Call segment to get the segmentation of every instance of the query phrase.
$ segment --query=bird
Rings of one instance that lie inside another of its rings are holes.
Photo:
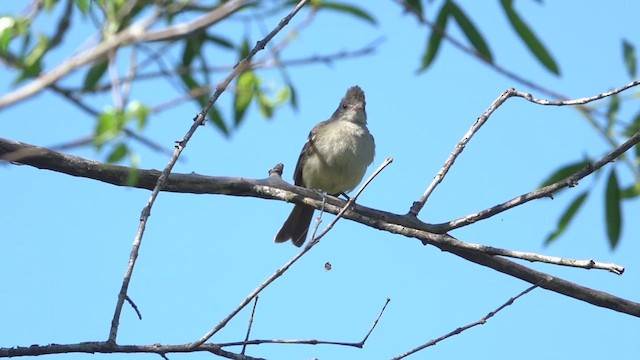
[[[294,173],[294,185],[321,191],[333,196],[345,195],[360,183],[368,167],[373,161],[375,154],[375,141],[367,126],[366,104],[364,91],[357,85],[349,88],[335,111],[329,119],[319,123],[311,130],[299,156]],[[291,240],[294,245],[298,247],[302,246],[306,239],[315,208],[302,204],[295,204],[293,209],[274,239],[276,243],[281,243]]]

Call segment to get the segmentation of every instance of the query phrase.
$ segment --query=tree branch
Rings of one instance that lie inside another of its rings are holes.
[[[544,280],[550,280],[540,287],[602,307],[640,317],[640,304],[563,280],[528,268],[490,253],[482,253],[482,244],[478,246],[460,241],[446,234],[435,233],[439,226],[427,224],[410,215],[400,215],[369,208],[358,204],[344,213],[344,217],[374,228],[421,240],[425,244],[430,244],[473,262],[534,284]],[[305,204],[335,214],[339,213],[347,202],[343,200],[331,197],[324,198],[314,191],[291,185],[284,181],[278,176],[271,176],[266,179],[251,179],[236,177],[213,177],[193,174],[170,174],[162,191],[201,194],[217,194],[237,196],[246,196]],[[127,182],[129,171],[138,171],[140,177],[134,187],[144,189],[153,189],[160,174],[158,170],[139,170],[117,165],[108,165],[74,156],[62,154],[38,147],[0,138],[0,158],[44,169],[97,180],[119,186],[128,186]]]
[[[149,353],[162,355],[172,353],[209,352],[225,358],[237,360],[263,360],[265,359],[252,357],[227,351],[215,344],[203,344],[195,348],[188,347],[188,344],[174,345],[162,345],[158,344],[144,345],[118,345],[107,342],[83,342],[75,344],[62,344],[34,345],[27,347],[0,348],[0,358],[26,356],[35,356],[56,354],[83,353],[93,354],[98,353],[110,354],[117,353]]]
[[[0,109],[20,102],[38,93],[56,82],[63,77],[82,66],[88,64],[125,45],[138,41],[153,41],[166,40],[176,36],[181,36],[210,25],[228,16],[243,6],[248,0],[232,0],[191,22],[176,24],[162,30],[152,31],[146,31],[159,18],[157,13],[135,23],[94,47],[86,50],[68,59],[57,67],[49,72],[41,75],[28,84],[0,98]]]

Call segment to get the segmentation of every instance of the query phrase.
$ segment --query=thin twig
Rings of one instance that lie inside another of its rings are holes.
[[[161,14],[157,11],[150,16],[133,24],[96,46],[68,59],[50,72],[43,74],[28,84],[0,98],[0,108],[4,108],[31,97],[80,67],[90,63],[125,45],[141,41],[163,41],[184,36],[209,26],[225,18],[239,9],[245,4],[248,0],[236,0],[227,2],[201,17],[191,21],[172,25],[163,29],[148,31],[149,27],[159,19]]]
[[[290,344],[313,345],[334,345],[363,348],[366,342],[378,323],[386,308],[390,301],[388,297],[378,316],[371,327],[368,332],[362,340],[358,342],[346,342],[328,341],[312,339],[301,340],[279,339],[261,339],[247,340],[239,342],[220,343],[216,345],[222,348],[226,347],[243,345],[243,347],[249,345],[272,344]]]
[[[493,311],[489,313],[479,320],[470,324],[460,327],[451,332],[440,337],[432,340],[409,351],[401,355],[392,358],[392,360],[399,360],[411,355],[428,347],[435,345],[439,342],[446,339],[459,334],[469,329],[478,325],[482,325],[486,323],[486,322],[500,311],[514,303],[514,301],[538,287],[541,284],[535,284],[509,300]]]
[[[127,295],[125,299],[127,299],[126,300],[134,310],[138,316],[139,320],[142,320],[142,316],[140,311],[139,310],[137,306],[129,296]]]
[[[419,200],[413,203],[409,213],[415,216],[417,216],[431,194],[446,175],[459,155],[464,149],[471,138],[484,124],[495,110],[499,107],[508,99],[512,97],[520,97],[531,102],[542,105],[565,106],[582,105],[614,95],[626,90],[632,87],[640,85],[640,79],[623,86],[594,96],[570,100],[554,101],[534,98],[530,93],[521,92],[511,88],[502,93],[480,117],[476,121],[469,130],[458,143],[451,154]],[[624,144],[616,149],[620,149]]]
[[[452,152],[427,188],[422,196],[418,201],[414,202],[409,211],[413,216],[417,216],[422,208],[423,208],[428,198],[435,189],[441,182],[455,162],[457,158],[464,149],[467,144],[473,136],[486,122],[494,111],[504,103],[509,98],[514,96],[509,89],[503,92],[489,107],[474,123],[468,131],[464,135],[461,140],[457,143]]]
[[[311,240],[307,246],[309,249],[317,244],[321,238],[325,236],[334,226],[340,218],[344,215],[346,211],[350,209],[360,195],[379,173],[383,170],[394,161],[392,157],[388,157],[378,168],[365,182],[354,195],[348,200],[346,205],[342,209],[336,216],[325,228],[317,237],[314,235]]]
[[[487,58],[470,46],[452,36],[443,29],[427,19],[411,4],[404,0],[394,0],[409,12],[415,15],[419,22],[425,25],[440,35],[444,40],[448,42],[456,48],[480,61],[498,73],[525,86],[554,98],[565,101],[570,99],[568,97],[526,78]],[[612,147],[617,147],[620,145],[613,136],[609,134],[605,126],[600,125],[593,117],[593,114],[597,114],[594,109],[584,106],[579,105],[576,109],[585,116],[585,119],[604,139]],[[631,160],[625,159],[625,163],[633,173],[636,179],[640,179],[640,172]]]
[[[194,119],[193,124],[182,139],[176,142],[176,146],[172,156],[162,173],[158,178],[155,186],[146,205],[143,209],[141,215],[138,230],[134,239],[132,248],[115,309],[109,333],[108,341],[115,344],[120,316],[125,299],[144,233],[151,209],[159,193],[166,183],[169,175],[183,150],[199,126],[204,125],[205,118],[211,108],[233,79],[244,70],[246,66],[257,52],[263,49],[268,42],[283,28],[284,28],[297,12],[305,5],[308,0],[302,0],[298,4],[264,39],[258,42],[245,58],[241,60],[230,74],[225,78],[223,82],[216,87],[216,90],[205,107]],[[195,345],[196,347],[203,343],[206,339],[202,343]]]
[[[255,314],[255,312],[259,298],[259,296],[256,296],[254,302],[254,303],[249,321],[247,330],[245,338],[245,343],[249,339],[252,326]],[[244,344],[242,348],[241,354],[244,355],[246,350],[247,344]]]
[[[390,303],[391,299],[387,298],[385,303],[378,316],[374,322],[368,333],[366,335],[361,342],[361,343],[363,347],[369,337],[370,336],[377,325],[387,306]]]
[[[523,204],[532,200],[551,196],[554,193],[564,188],[577,186],[580,180],[598,170],[607,164],[612,162],[618,157],[635,145],[640,142],[640,130],[624,143],[596,162],[590,163],[583,169],[568,177],[550,185],[513,198],[501,204],[461,218],[444,223],[434,225],[435,232],[446,232],[458,228],[489,218],[512,208]]]
[[[191,343],[190,346],[195,348],[203,344],[221,329],[254,298],[263,290],[281,276],[295,263],[314,246],[318,243],[318,240],[324,236],[343,215],[367,186],[393,159],[387,158],[385,162],[378,168],[360,188],[355,195],[351,198],[334,219],[317,238],[313,238],[303,249],[290,260],[281,267],[273,274],[253,291],[232,311],[217,325],[205,334],[199,339]],[[304,2],[303,0],[299,5]]]
[[[594,96],[581,98],[572,100],[567,99],[565,100],[551,100],[534,98],[532,94],[513,90],[514,92],[513,96],[521,97],[529,101],[540,105],[553,106],[560,106],[581,105],[589,103],[594,101],[603,99],[610,96],[620,93],[630,88],[635,86],[640,85],[640,80],[635,80],[624,86],[602,93],[598,94]]]

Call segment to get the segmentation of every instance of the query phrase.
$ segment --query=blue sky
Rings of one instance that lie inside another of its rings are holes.
[[[330,116],[348,87],[358,83],[366,92],[370,130],[376,138],[377,154],[369,174],[389,155],[395,160],[359,198],[362,205],[402,214],[419,198],[458,140],[501,92],[510,87],[530,91],[445,43],[431,69],[416,75],[428,32],[399,10],[395,2],[374,2],[369,10],[379,21],[377,28],[331,12],[322,13],[282,52],[285,59],[359,48],[384,35],[385,39],[373,56],[292,68],[290,73],[299,95],[299,111],[281,107],[272,120],[266,120],[252,107],[246,120],[228,140],[209,127],[199,129],[174,172],[263,178],[275,163],[285,163],[285,179],[290,181],[298,154],[311,127]],[[370,327],[388,296],[392,301],[363,350],[332,346],[264,345],[249,348],[248,355],[273,359],[387,359],[484,316],[530,285],[412,240],[347,221],[340,221],[323,241],[261,295],[251,338],[359,341]],[[0,166],[0,272],[4,289],[0,295],[0,347],[105,340],[139,217],[150,192],[119,187],[23,166]],[[197,339],[233,310],[246,296],[299,250],[288,244],[276,245],[272,239],[293,206],[283,202],[224,196],[161,193],[153,209],[129,292],[144,316],[141,322],[125,304],[118,339],[119,344],[179,344]],[[500,108],[472,141],[419,215],[424,222],[439,223],[479,211],[536,188],[552,170],[586,155],[598,158],[609,148],[576,111],[570,108],[543,107],[513,98]],[[557,59],[563,76],[555,77],[541,67],[511,30],[497,2],[469,2],[462,5],[490,43],[496,62],[531,80],[573,98],[593,95],[630,82],[622,63],[621,39],[640,45],[637,29],[638,3],[626,0],[608,6],[592,1],[579,3],[522,1],[516,7]],[[624,276],[538,264],[524,264],[577,283],[638,302],[640,277],[638,202],[624,203],[625,222],[620,246],[613,252],[607,246],[603,210],[604,177],[587,179],[550,199],[538,200],[451,233],[462,241],[578,259],[594,259],[626,266]],[[483,325],[416,354],[411,358],[521,358],[638,358],[639,320],[537,288]],[[35,98],[0,112],[0,136],[42,146],[53,145],[91,134],[95,121],[46,91]],[[151,118],[146,135],[169,147],[186,132],[197,109],[191,102]],[[541,245],[572,198],[588,187],[594,191],[566,234],[549,248]],[[165,83],[145,82],[134,88],[132,97],[155,104],[173,99],[177,93]],[[82,48],[92,29],[79,18],[73,25],[87,31],[74,31],[60,51],[45,65],[49,70],[70,53]],[[216,343],[243,339],[251,307],[246,308],[213,339]],[[263,30],[232,20],[211,30],[237,40],[247,33],[254,44]],[[131,143],[139,154],[142,168],[163,169],[169,157]],[[264,85],[276,89],[283,85],[277,70],[263,70]],[[72,150],[72,154],[103,161],[105,155],[88,148]],[[211,61],[229,65],[236,55],[212,50]],[[93,358],[152,358],[158,355],[97,355]],[[10,73],[1,68],[2,93],[9,91]],[[622,108],[621,117],[630,121],[635,103],[629,102]],[[100,110],[112,103],[108,94],[92,102]],[[628,170],[616,162],[623,184],[631,180]],[[211,355],[169,354],[171,360]],[[66,84],[80,84],[83,72],[74,75]],[[221,106],[230,104],[231,92],[220,98]],[[280,19],[266,18],[265,27],[272,28]],[[86,358],[82,355],[54,355],[61,359]],[[45,19],[39,24],[45,32],[52,23]],[[427,16],[432,20],[435,10],[427,7]],[[333,217],[325,214],[322,227]],[[291,23],[299,24],[306,12]]]

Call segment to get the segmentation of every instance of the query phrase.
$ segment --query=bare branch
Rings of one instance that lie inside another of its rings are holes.
[[[313,200],[318,194],[303,188],[293,187],[277,177],[271,177],[267,180],[254,180],[245,178],[212,177],[193,174],[172,174],[163,190],[173,192],[220,194],[240,196],[250,196],[306,203],[323,211],[326,201],[332,202],[330,198],[321,198],[319,203]],[[133,170],[126,167],[104,164],[69,155],[65,155],[42,148],[2,139],[0,137],[0,156],[8,161],[18,162],[40,168],[52,170],[76,176],[86,177],[117,185],[128,186],[128,173]],[[509,250],[450,239],[449,243],[457,248],[476,251],[489,255],[500,255],[529,261],[589,269],[599,269],[606,270],[618,275],[624,273],[624,268],[616,264],[599,262],[592,259],[579,260],[556,257],[527,252]],[[406,227],[438,234],[446,233],[449,223],[435,225],[424,223],[410,215],[403,216],[369,208],[358,205],[357,213],[373,218],[382,218],[391,223]],[[134,187],[153,190],[159,174],[158,171],[136,169],[140,178]],[[292,200],[280,190],[294,192],[300,198]],[[333,203],[338,211],[345,206],[334,201]],[[281,176],[281,169],[272,170]]]
[[[425,223],[410,215],[399,215],[358,205],[355,209],[345,211],[343,217],[374,228],[418,239],[424,244],[431,244],[443,250],[477,263],[534,284],[544,279],[553,278],[547,289],[596,305],[640,317],[640,304],[574,284],[528,268],[499,257],[484,254],[475,245],[460,241],[446,234],[437,234],[438,227]],[[280,178],[278,168],[271,171],[270,178],[255,180],[238,177],[214,177],[195,174],[170,174],[163,191],[200,194],[216,194],[264,198],[304,204],[336,214],[342,211],[347,202],[333,197],[322,197],[317,192],[288,184]],[[0,158],[10,161],[16,161],[42,169],[48,169],[76,176],[85,177],[120,186],[128,186],[127,180],[130,168],[105,164],[55,152],[42,148],[0,138]],[[161,172],[155,170],[137,170],[139,175],[135,188],[153,189]]]
[[[377,318],[363,339],[359,342],[348,342],[326,341],[313,339],[301,340],[264,339],[246,340],[242,342],[234,342],[215,344],[222,348],[231,346],[248,345],[273,344],[291,344],[314,345],[334,345],[363,348],[367,340],[375,328],[389,303],[390,299],[388,297]]]
[[[0,358],[27,356],[33,356],[57,354],[82,353],[90,354],[101,353],[105,354],[122,353],[130,354],[135,353],[146,353],[164,355],[168,353],[177,353],[208,352],[228,359],[241,360],[265,360],[261,358],[252,357],[227,351],[215,344],[204,344],[195,348],[188,347],[188,344],[174,345],[163,345],[159,344],[141,345],[118,345],[107,342],[84,342],[75,344],[63,344],[33,345],[26,347],[0,348]]]
[[[230,313],[219,324],[196,341],[191,344],[194,348],[204,343],[220,330],[255,297],[274,281],[285,273],[290,267],[315,246],[324,235],[330,231],[333,226],[345,213],[354,203],[357,198],[373,179],[392,161],[388,158],[370,177],[360,188],[352,198],[338,211],[336,216],[332,222],[328,225],[320,235],[316,237],[314,233],[312,238],[304,248],[290,260],[280,268],[250,294]],[[282,168],[278,165],[270,173],[270,180],[275,178],[283,182],[280,177]],[[329,196],[322,196],[322,207],[330,199]],[[320,197],[316,192],[305,188],[305,189]],[[336,200],[341,201],[340,199],[334,198]]]
[[[516,97],[521,97],[531,102],[541,105],[559,106],[582,105],[614,95],[624,91],[630,88],[635,86],[640,85],[640,80],[636,80],[623,86],[604,93],[598,94],[594,96],[588,97],[572,100],[552,100],[540,99],[534,98],[532,94],[513,90]]]
[[[138,316],[139,320],[142,320],[142,316],[140,311],[139,310],[137,306],[129,296],[127,295],[125,299],[127,299],[126,300],[134,310]]]
[[[424,206],[428,198],[431,194],[444,178],[473,135],[484,125],[494,111],[504,103],[508,99],[512,97],[521,97],[529,101],[542,105],[551,105],[560,106],[579,105],[584,104],[616,94],[640,84],[640,80],[636,80],[626,85],[616,89],[590,97],[573,100],[569,100],[555,101],[536,99],[531,94],[517,91],[512,88],[508,89],[500,95],[480,117],[474,123],[470,129],[456,145],[453,151],[419,200],[413,203],[409,213],[416,216]],[[614,152],[620,149],[625,148],[620,154],[628,149],[627,145],[628,141],[613,151]],[[450,230],[445,228],[443,232]]]
[[[165,185],[169,175],[186,145],[199,126],[204,124],[205,118],[211,108],[233,79],[244,70],[256,53],[264,48],[267,43],[281,30],[285,27],[297,12],[305,5],[308,0],[302,0],[298,4],[264,39],[258,42],[245,58],[240,61],[234,69],[217,88],[205,107],[194,119],[193,124],[181,140],[177,141],[173,155],[158,178],[147,203],[143,209],[141,214],[139,226],[134,239],[129,260],[118,297],[109,333],[109,343],[115,343],[119,324],[119,320],[123,304],[125,300],[129,284],[137,258],[151,209],[161,190]],[[201,345],[206,339],[205,340],[195,346]]]
[[[84,51],[68,59],[50,72],[41,75],[28,84],[0,98],[0,109],[17,103],[38,93],[56,82],[63,77],[80,67],[100,59],[116,49],[128,44],[139,41],[153,41],[166,40],[175,36],[183,36],[189,33],[210,25],[228,16],[243,6],[249,0],[231,0],[200,18],[190,22],[174,25],[167,28],[155,31],[146,31],[150,26],[157,21],[159,13],[155,13],[147,18],[133,24],[93,48]]]
[[[596,162],[588,164],[585,168],[570,176],[553,184],[544,187],[516,197],[501,204],[461,218],[444,223],[434,225],[438,232],[445,232],[474,223],[481,220],[489,218],[510,209],[535,199],[549,197],[554,193],[564,188],[575,187],[580,180],[598,170],[607,164],[612,162],[618,157],[632,147],[640,142],[640,130],[627,141]]]
[[[149,31],[141,35],[139,40],[148,42],[174,40],[183,38],[193,33],[206,29],[211,26],[226,18],[240,9],[250,1],[247,0],[242,0],[238,1],[229,1],[198,18],[188,22],[176,24],[163,29],[153,31]]]
[[[256,296],[254,302],[254,303],[249,321],[245,338],[245,342],[248,341],[250,334],[254,318],[255,312],[259,298],[259,296]],[[245,354],[247,344],[244,344],[242,348],[241,354]]]
[[[428,198],[435,189],[442,181],[459,156],[475,133],[486,123],[493,112],[509,98],[515,95],[510,92],[514,89],[508,89],[501,94],[489,107],[474,123],[471,127],[458,143],[443,165],[427,188],[422,196],[418,201],[414,202],[409,211],[413,216],[417,216],[422,208],[423,208]]]
[[[539,284],[535,284],[514,297],[510,298],[507,302],[503,304],[495,310],[489,313],[482,318],[477,321],[467,325],[460,327],[449,333],[438,338],[432,340],[409,351],[403,354],[396,357],[392,358],[392,360],[399,360],[418,352],[428,347],[436,345],[439,342],[446,339],[459,334],[469,329],[478,325],[482,325],[486,323],[486,322],[500,311],[509,306],[513,304],[515,300],[516,300],[539,286]]]

